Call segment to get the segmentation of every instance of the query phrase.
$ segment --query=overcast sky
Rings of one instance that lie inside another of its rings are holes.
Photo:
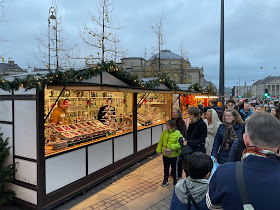
[[[179,55],[181,41],[185,50],[189,52],[189,60],[193,67],[203,67],[206,80],[212,80],[218,87],[219,69],[220,7],[220,0],[176,0],[172,1],[162,0],[114,0],[113,5],[113,12],[111,16],[112,24],[123,26],[120,32],[122,49],[128,49],[126,57],[144,57],[146,49],[148,59],[156,46],[156,37],[150,26],[154,25],[153,20],[164,10],[164,19],[163,28],[164,42],[163,49],[167,49]],[[275,76],[280,74],[280,0],[265,1],[261,0],[225,0],[225,86],[233,86],[238,84],[240,79],[240,85],[244,85],[245,80],[249,86],[255,81],[270,75]],[[0,46],[0,51],[9,50],[4,59],[12,58],[20,67],[25,68],[29,66],[45,67],[35,58],[38,54],[37,43],[35,37],[47,32],[48,26],[48,9],[57,2],[62,20],[63,36],[67,39],[67,43],[78,46],[80,52],[85,52],[79,33],[89,19],[88,12],[96,13],[97,0],[59,0],[55,1],[43,0],[6,0],[4,7],[5,17],[9,19],[4,26],[0,26],[0,35],[4,35],[8,41]]]

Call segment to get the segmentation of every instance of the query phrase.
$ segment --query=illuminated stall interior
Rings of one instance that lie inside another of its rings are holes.
[[[133,97],[132,93],[122,92],[93,91],[83,90],[65,90],[59,98],[60,90],[46,89],[45,92],[45,116],[49,115],[45,121],[45,147],[46,155],[56,153],[65,149],[79,146],[88,142],[105,140],[112,137],[112,135],[116,136],[131,132],[132,132],[132,97]],[[57,107],[59,102],[62,102],[64,107],[67,107],[65,113],[60,113]]]

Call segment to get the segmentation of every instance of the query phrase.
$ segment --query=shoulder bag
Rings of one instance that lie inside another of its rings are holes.
[[[236,163],[236,179],[239,191],[243,205],[243,209],[246,210],[254,210],[254,208],[251,203],[250,200],[245,184],[245,182],[243,174],[243,161],[240,161]]]

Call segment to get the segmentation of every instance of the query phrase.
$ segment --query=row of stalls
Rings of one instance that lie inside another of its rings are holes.
[[[147,89],[131,87],[105,71],[101,75],[80,83],[68,85],[47,85],[44,90],[32,89],[26,92],[22,87],[17,91],[7,92],[0,89],[0,133],[3,133],[3,138],[9,137],[10,155],[5,164],[16,163],[17,170],[14,176],[14,180],[8,187],[16,192],[16,202],[35,209],[50,209],[86,190],[142,159],[154,153],[158,141],[162,132],[165,128],[165,122],[171,118],[171,108],[179,108],[186,114],[187,107],[201,103],[207,105],[212,96],[182,91],[173,91],[162,85],[157,89]],[[62,114],[54,115],[57,111],[56,104],[62,100],[67,102],[67,111]]]

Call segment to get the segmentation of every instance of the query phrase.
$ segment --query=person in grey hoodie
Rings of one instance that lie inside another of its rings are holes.
[[[194,152],[190,157],[188,161],[183,164],[183,168],[187,168],[189,172],[189,177],[186,179],[182,179],[178,181],[174,189],[174,190],[171,202],[170,210],[193,210],[198,209],[202,210],[204,209],[208,209],[206,203],[206,193],[208,192],[209,180],[213,166],[213,162],[209,156],[203,153],[199,152]]]

